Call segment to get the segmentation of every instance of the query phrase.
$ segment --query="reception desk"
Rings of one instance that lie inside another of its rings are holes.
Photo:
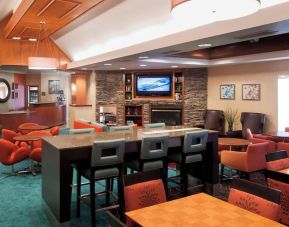
[[[9,129],[15,131],[17,131],[18,126],[22,123],[29,122],[37,123],[42,125],[46,125],[50,126],[61,125],[66,123],[66,105],[55,102],[53,103],[44,103],[30,104],[29,110],[21,111],[12,111],[8,112],[0,113],[0,119],[2,128]]]

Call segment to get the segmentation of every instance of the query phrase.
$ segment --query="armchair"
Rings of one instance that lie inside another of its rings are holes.
[[[224,115],[222,110],[211,110],[207,109],[205,112],[203,119],[204,119],[204,125],[197,125],[197,127],[200,127],[206,129],[212,130],[219,131],[220,134],[223,134],[224,132]]]

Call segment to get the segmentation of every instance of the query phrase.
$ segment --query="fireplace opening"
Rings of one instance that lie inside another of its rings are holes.
[[[151,109],[151,123],[160,123],[162,122],[169,126],[182,125],[182,110],[181,106],[152,106]]]

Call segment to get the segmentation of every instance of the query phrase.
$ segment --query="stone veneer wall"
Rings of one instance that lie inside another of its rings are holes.
[[[183,124],[188,126],[192,126],[203,123],[203,118],[204,112],[207,107],[207,78],[208,73],[206,68],[199,68],[197,69],[187,69],[183,70],[184,80],[184,92],[183,115],[184,119]],[[96,71],[96,119],[99,119],[99,106],[106,104],[117,104],[118,120],[118,124],[124,124],[124,104],[123,77],[123,73],[119,72],[114,72]],[[150,105],[179,105],[183,102],[173,100],[169,101],[145,100],[132,100],[130,101],[126,101],[126,104],[143,104],[144,114],[144,123],[150,123]]]

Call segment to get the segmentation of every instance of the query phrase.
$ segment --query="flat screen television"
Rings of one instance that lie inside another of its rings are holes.
[[[155,97],[160,96],[171,96],[172,92],[172,74],[168,73],[164,73],[166,74],[136,74],[135,81],[135,90],[136,96],[151,96]]]

